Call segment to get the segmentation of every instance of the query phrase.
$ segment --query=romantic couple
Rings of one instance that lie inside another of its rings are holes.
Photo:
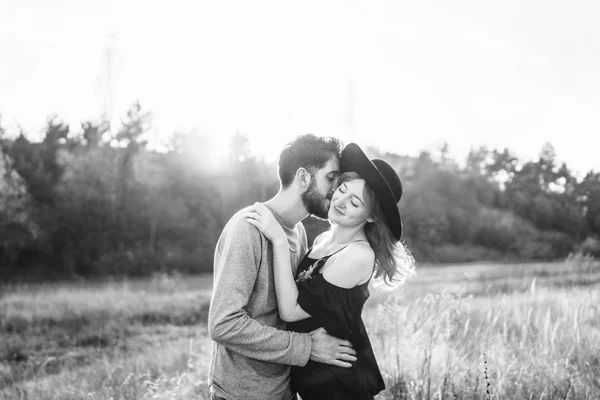
[[[363,307],[369,295],[368,285],[372,277],[389,284],[401,283],[414,272],[414,259],[401,242],[402,224],[397,204],[402,196],[402,183],[392,167],[383,160],[368,158],[358,145],[351,143],[342,150],[339,140],[307,134],[298,137],[284,148],[278,160],[279,192],[265,203],[257,203],[236,213],[225,226],[216,247],[214,261],[214,284],[209,314],[208,329],[213,343],[209,376],[211,400],[291,400],[300,395],[302,400],[321,399],[371,399],[385,387],[361,315]],[[329,220],[331,228],[317,237],[309,250],[305,229],[301,221],[310,215]]]

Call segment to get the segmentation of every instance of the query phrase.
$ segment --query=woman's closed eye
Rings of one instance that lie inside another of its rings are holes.
[[[343,183],[339,186],[338,190],[341,192],[339,193],[345,193],[347,192],[347,188],[345,183]],[[354,207],[359,207],[359,205],[355,203],[354,198],[352,198],[351,203]]]

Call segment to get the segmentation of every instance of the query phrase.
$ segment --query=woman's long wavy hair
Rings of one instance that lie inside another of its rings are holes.
[[[401,285],[414,276],[415,272],[415,261],[410,251],[401,240],[396,240],[391,230],[387,224],[385,217],[375,194],[368,184],[365,184],[363,195],[367,202],[370,212],[370,217],[374,222],[367,222],[364,228],[368,241],[375,254],[375,279],[379,279],[391,287],[396,287]],[[344,182],[363,178],[355,172],[346,172],[341,175],[340,184]]]

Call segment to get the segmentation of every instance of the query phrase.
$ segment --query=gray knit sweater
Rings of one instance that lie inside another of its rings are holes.
[[[273,252],[271,243],[241,215],[245,208],[232,217],[223,230],[216,247],[214,261],[214,282],[208,322],[209,333],[213,341],[211,361],[209,371],[209,383],[213,385],[218,395],[229,400],[289,400],[292,396],[290,381],[290,366],[304,366],[309,360],[311,349],[310,335],[286,331],[286,324],[279,317],[273,275]],[[288,237],[294,275],[298,264],[307,251],[307,241],[305,229],[301,222],[292,227],[278,218]]]

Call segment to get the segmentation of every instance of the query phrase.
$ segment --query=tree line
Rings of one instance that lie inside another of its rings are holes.
[[[279,188],[275,163],[266,161],[250,151],[248,138],[238,133],[230,140],[227,158],[216,168],[208,168],[200,149],[207,147],[210,137],[184,133],[173,134],[164,150],[151,150],[146,139],[152,125],[152,115],[136,102],[129,109],[117,129],[112,130],[106,121],[87,121],[76,132],[57,117],[49,118],[40,141],[31,141],[25,132],[10,138],[0,124],[0,278],[9,280],[30,278],[38,280],[119,275],[136,276],[160,271],[194,273],[211,271],[214,247],[221,230],[231,215],[244,206],[273,196]],[[405,194],[400,203],[406,241],[418,262],[460,262],[482,260],[549,260],[561,258],[576,250],[600,256],[600,173],[591,170],[581,179],[576,178],[565,163],[558,163],[552,144],[545,144],[537,160],[522,161],[509,149],[473,148],[462,166],[448,157],[447,144],[436,153],[423,151],[415,158],[367,147],[369,156],[384,158],[396,168],[402,178]],[[310,217],[305,223],[310,241],[328,225]]]

